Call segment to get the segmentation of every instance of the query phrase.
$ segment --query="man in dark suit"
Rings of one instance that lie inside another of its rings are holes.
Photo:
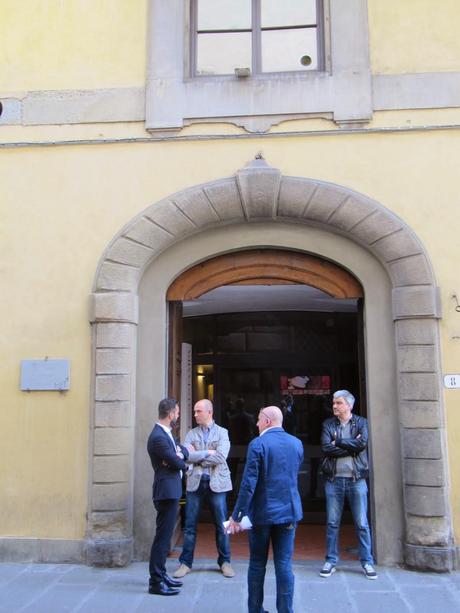
[[[263,613],[264,581],[270,540],[272,544],[276,577],[277,595],[277,611],[285,613],[293,613],[294,576],[292,570],[292,559],[296,526],[302,515],[302,506],[297,483],[299,469],[303,461],[303,447],[300,440],[284,431],[282,427],[283,415],[279,407],[271,406],[260,410],[257,423],[260,435],[250,443],[245,467],[237,501],[229,522],[228,531],[233,533],[241,530],[240,520],[247,515],[252,525],[249,535],[250,557],[248,572],[248,613]]]
[[[176,444],[172,434],[172,428],[179,418],[179,406],[176,400],[172,398],[167,398],[160,401],[158,410],[159,418],[150,435],[148,441],[147,448],[153,468],[155,472],[153,487],[153,502],[157,512],[156,525],[156,532],[151,551],[149,569],[150,574],[149,593],[166,596],[178,594],[183,583],[168,576],[165,565],[178,512],[180,499],[182,492],[182,473],[187,467],[184,461],[188,456],[188,451],[185,447]]]

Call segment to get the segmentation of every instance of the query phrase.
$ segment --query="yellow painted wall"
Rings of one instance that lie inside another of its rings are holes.
[[[460,15],[460,8],[458,0],[445,0],[441,2],[434,0],[368,0],[370,43],[371,47],[371,71],[376,74],[390,74],[447,71],[460,71],[460,38],[458,34]]]
[[[1,0],[0,7],[0,89],[6,92],[38,90],[107,88],[116,87],[143,87],[145,82],[147,19],[147,0]]]
[[[1,0],[0,5],[0,92],[40,90],[104,88],[117,87],[143,87],[145,83],[148,0],[16,0]],[[368,0],[372,71],[377,74],[443,71],[460,71],[460,38],[458,34],[459,7],[458,0],[444,0],[441,4],[435,0]]]
[[[441,329],[443,372],[460,372],[460,339],[460,318],[449,295],[460,292],[456,263],[460,262],[458,187],[458,158],[460,130],[430,133],[354,135],[265,139],[8,149],[0,149],[0,279],[2,286],[0,387],[2,394],[0,417],[0,535],[69,538],[84,536],[87,497],[90,396],[90,327],[88,323],[88,299],[98,260],[111,238],[137,213],[162,197],[195,184],[231,175],[261,149],[269,163],[280,168],[283,173],[336,182],[369,195],[399,215],[415,230],[429,251],[442,296],[443,314]],[[147,0],[1,0],[0,5],[0,90],[4,92],[56,89],[73,89],[144,86],[145,79],[147,16]],[[458,0],[368,0],[372,67],[375,73],[426,72],[440,70],[460,70],[460,38],[458,34]],[[64,394],[45,392],[19,392],[19,360],[47,356],[71,359],[71,390]],[[146,136],[142,123],[98,126],[0,127],[0,141],[111,136]],[[460,540],[460,451],[456,440],[460,425],[460,391],[445,391],[452,498],[457,544]],[[373,125],[421,125],[428,116],[433,123],[458,123],[458,110],[377,114]],[[312,126],[324,127],[325,119],[295,124],[297,129]],[[190,128],[186,133],[213,130],[214,126]],[[241,131],[235,127],[219,127],[219,133]],[[291,121],[273,130],[296,127]]]
[[[87,302],[98,260],[110,239],[138,212],[166,195],[195,184],[231,175],[261,149],[269,163],[280,168],[284,174],[310,177],[339,183],[371,196],[402,217],[416,231],[430,253],[442,294],[444,317],[441,323],[444,372],[459,372],[460,342],[450,337],[460,332],[460,317],[448,295],[460,290],[455,263],[460,261],[460,249],[457,232],[460,222],[457,188],[457,155],[460,145],[460,131],[407,134],[354,135],[264,140],[83,146],[0,150],[0,200],[5,231],[1,243],[1,279],[6,298],[0,302],[0,319],[5,325],[0,376],[3,409],[0,415],[0,483],[5,486],[0,503],[0,530],[3,535],[82,538],[85,526],[90,391],[90,343]],[[67,394],[18,392],[19,363],[22,358],[39,358],[45,355],[72,359],[72,388]],[[460,456],[454,437],[460,426],[458,406],[460,392],[446,392],[447,416],[455,525],[460,537]]]

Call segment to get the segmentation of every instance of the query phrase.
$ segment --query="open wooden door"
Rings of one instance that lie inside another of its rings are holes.
[[[175,398],[180,404],[181,388],[181,367],[182,345],[182,301],[168,301],[169,311],[169,334],[168,357],[168,396]]]

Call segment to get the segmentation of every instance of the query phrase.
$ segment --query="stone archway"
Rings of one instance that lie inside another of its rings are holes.
[[[87,561],[92,564],[122,565],[130,562],[132,554],[132,481],[136,328],[138,320],[138,284],[147,266],[167,248],[189,236],[217,226],[255,222],[292,222],[321,228],[344,236],[361,245],[382,263],[391,281],[398,385],[398,404],[402,443],[405,529],[404,559],[407,564],[418,568],[444,570],[452,568],[454,559],[446,475],[446,451],[444,439],[437,320],[440,316],[439,296],[427,254],[412,230],[401,220],[375,201],[343,187],[310,179],[282,176],[281,171],[267,165],[264,160],[255,160],[231,177],[187,189],[149,207],[114,238],[101,259],[93,287],[91,320],[94,331],[94,416],[92,434],[93,455],[89,497],[87,548]]]

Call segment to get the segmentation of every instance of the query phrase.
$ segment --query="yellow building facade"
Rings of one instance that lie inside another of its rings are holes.
[[[372,513],[378,563],[439,570],[457,568],[460,533],[460,456],[457,447],[460,358],[460,320],[457,264],[460,260],[457,181],[460,144],[460,49],[457,2],[379,0],[325,0],[317,4],[324,40],[322,68],[301,74],[199,79],[188,72],[193,4],[185,0],[3,1],[0,7],[0,150],[2,322],[0,509],[0,552],[3,560],[86,561],[93,564],[125,564],[144,555],[154,530],[150,498],[151,472],[145,450],[146,437],[155,420],[157,402],[169,392],[167,287],[186,269],[225,252],[271,248],[309,253],[347,269],[364,289],[364,335],[367,412],[371,427],[373,474]],[[25,391],[20,388],[21,361],[63,359],[71,365],[68,391]]]

